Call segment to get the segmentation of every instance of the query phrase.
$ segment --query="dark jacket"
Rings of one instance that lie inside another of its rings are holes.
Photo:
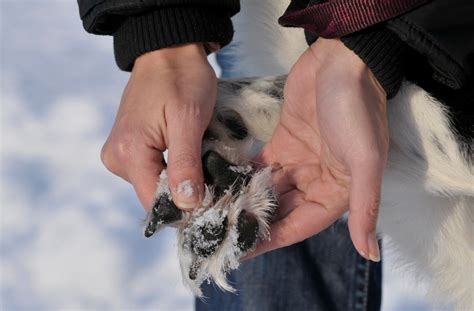
[[[393,8],[387,9],[383,18],[390,20],[363,24],[364,29],[351,33],[333,33],[333,36],[341,36],[344,43],[358,54],[370,67],[390,96],[395,94],[403,77],[410,73],[404,72],[407,68],[417,75],[416,71],[421,71],[425,79],[430,79],[451,89],[459,89],[466,85],[474,70],[474,2],[470,0],[436,0],[431,2],[410,0],[378,0],[385,3],[399,2],[405,5],[392,15]],[[85,29],[90,33],[113,35],[115,55],[119,67],[124,70],[131,70],[135,59],[143,53],[176,44],[192,42],[218,42],[223,46],[232,40],[233,30],[230,18],[239,11],[239,0],[78,0],[81,16]],[[302,9],[328,1],[293,0],[290,7]],[[301,27],[314,30],[309,23],[298,24],[297,20],[285,25]],[[354,8],[353,0],[339,0],[338,3],[347,3],[347,7]],[[365,6],[361,4],[357,15],[366,15]],[[322,34],[308,32],[309,41]],[[373,2],[375,0],[360,0],[358,3]],[[342,10],[339,6],[334,10]]]
[[[223,46],[231,41],[233,34],[233,28],[230,18],[240,10],[239,0],[91,0],[78,0],[80,14],[85,30],[91,33],[114,36],[114,47],[116,62],[122,70],[130,71],[136,58],[143,53],[178,44],[193,42],[218,42]]]
[[[409,53],[408,47],[422,55],[428,64],[431,78],[453,89],[460,89],[474,72],[474,2],[470,0],[437,0],[433,1],[421,0],[356,0],[359,5],[355,6],[352,0],[334,1],[308,0],[294,0],[280,20],[283,25],[305,28],[309,44],[319,36],[327,38],[339,37],[365,61],[377,76],[377,71],[384,70],[380,75],[382,79],[393,79],[399,69],[413,69],[427,71],[428,67],[415,65],[422,59]],[[388,62],[383,60],[394,60]]]

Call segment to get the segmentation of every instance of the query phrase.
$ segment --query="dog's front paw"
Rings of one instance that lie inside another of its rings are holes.
[[[201,207],[189,212],[184,212],[178,209],[172,201],[167,182],[166,170],[161,174],[155,201],[153,207],[147,216],[145,232],[146,237],[153,235],[160,227],[166,225],[178,228],[178,248],[183,280],[197,296],[202,296],[200,286],[204,280],[212,280],[221,288],[228,291],[234,290],[226,281],[226,274],[238,267],[240,257],[248,253],[255,245],[258,239],[269,239],[269,224],[276,206],[276,201],[271,182],[271,171],[269,167],[259,171],[253,171],[251,166],[233,165],[215,152],[210,151],[203,158],[203,164],[206,186],[205,196]]]

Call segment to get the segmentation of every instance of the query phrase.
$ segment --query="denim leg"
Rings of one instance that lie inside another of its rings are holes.
[[[239,269],[230,275],[230,280],[237,290],[237,294],[223,293],[212,284],[203,286],[203,292],[206,297],[205,301],[196,300],[196,311],[280,311],[317,310],[326,311],[339,310],[343,311],[358,310],[376,311],[380,309],[381,301],[381,264],[367,261],[358,255],[351,242],[346,223],[341,220],[317,235],[302,242],[283,249],[279,249],[242,263]]]

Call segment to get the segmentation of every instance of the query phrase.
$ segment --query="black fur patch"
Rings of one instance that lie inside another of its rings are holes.
[[[223,80],[221,83],[227,87],[229,87],[235,92],[240,92],[242,89],[243,88],[248,86],[252,84],[252,81],[248,80]]]
[[[283,89],[282,89],[278,87],[272,87],[266,90],[265,89],[265,93],[270,96],[279,100],[283,100]]]
[[[284,87],[286,80],[286,76],[279,76],[273,81],[272,82],[272,86],[266,90],[265,89],[265,93],[272,97],[277,99],[279,100],[283,100],[284,94]]]
[[[433,135],[432,138],[432,143],[435,145],[439,152],[445,156],[447,156],[446,150],[445,150],[443,145],[441,143],[439,139],[436,135]]]

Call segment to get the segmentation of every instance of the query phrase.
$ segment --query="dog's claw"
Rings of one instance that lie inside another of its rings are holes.
[[[173,223],[182,219],[184,214],[181,210],[177,208],[173,201],[167,195],[163,195],[156,200],[150,213],[149,220],[146,228],[144,234],[147,238],[153,235],[156,231],[159,225],[164,224],[169,224]]]
[[[148,223],[146,228],[144,232],[144,236],[147,238],[151,237],[156,231],[158,224],[156,220],[155,219],[151,219]]]

